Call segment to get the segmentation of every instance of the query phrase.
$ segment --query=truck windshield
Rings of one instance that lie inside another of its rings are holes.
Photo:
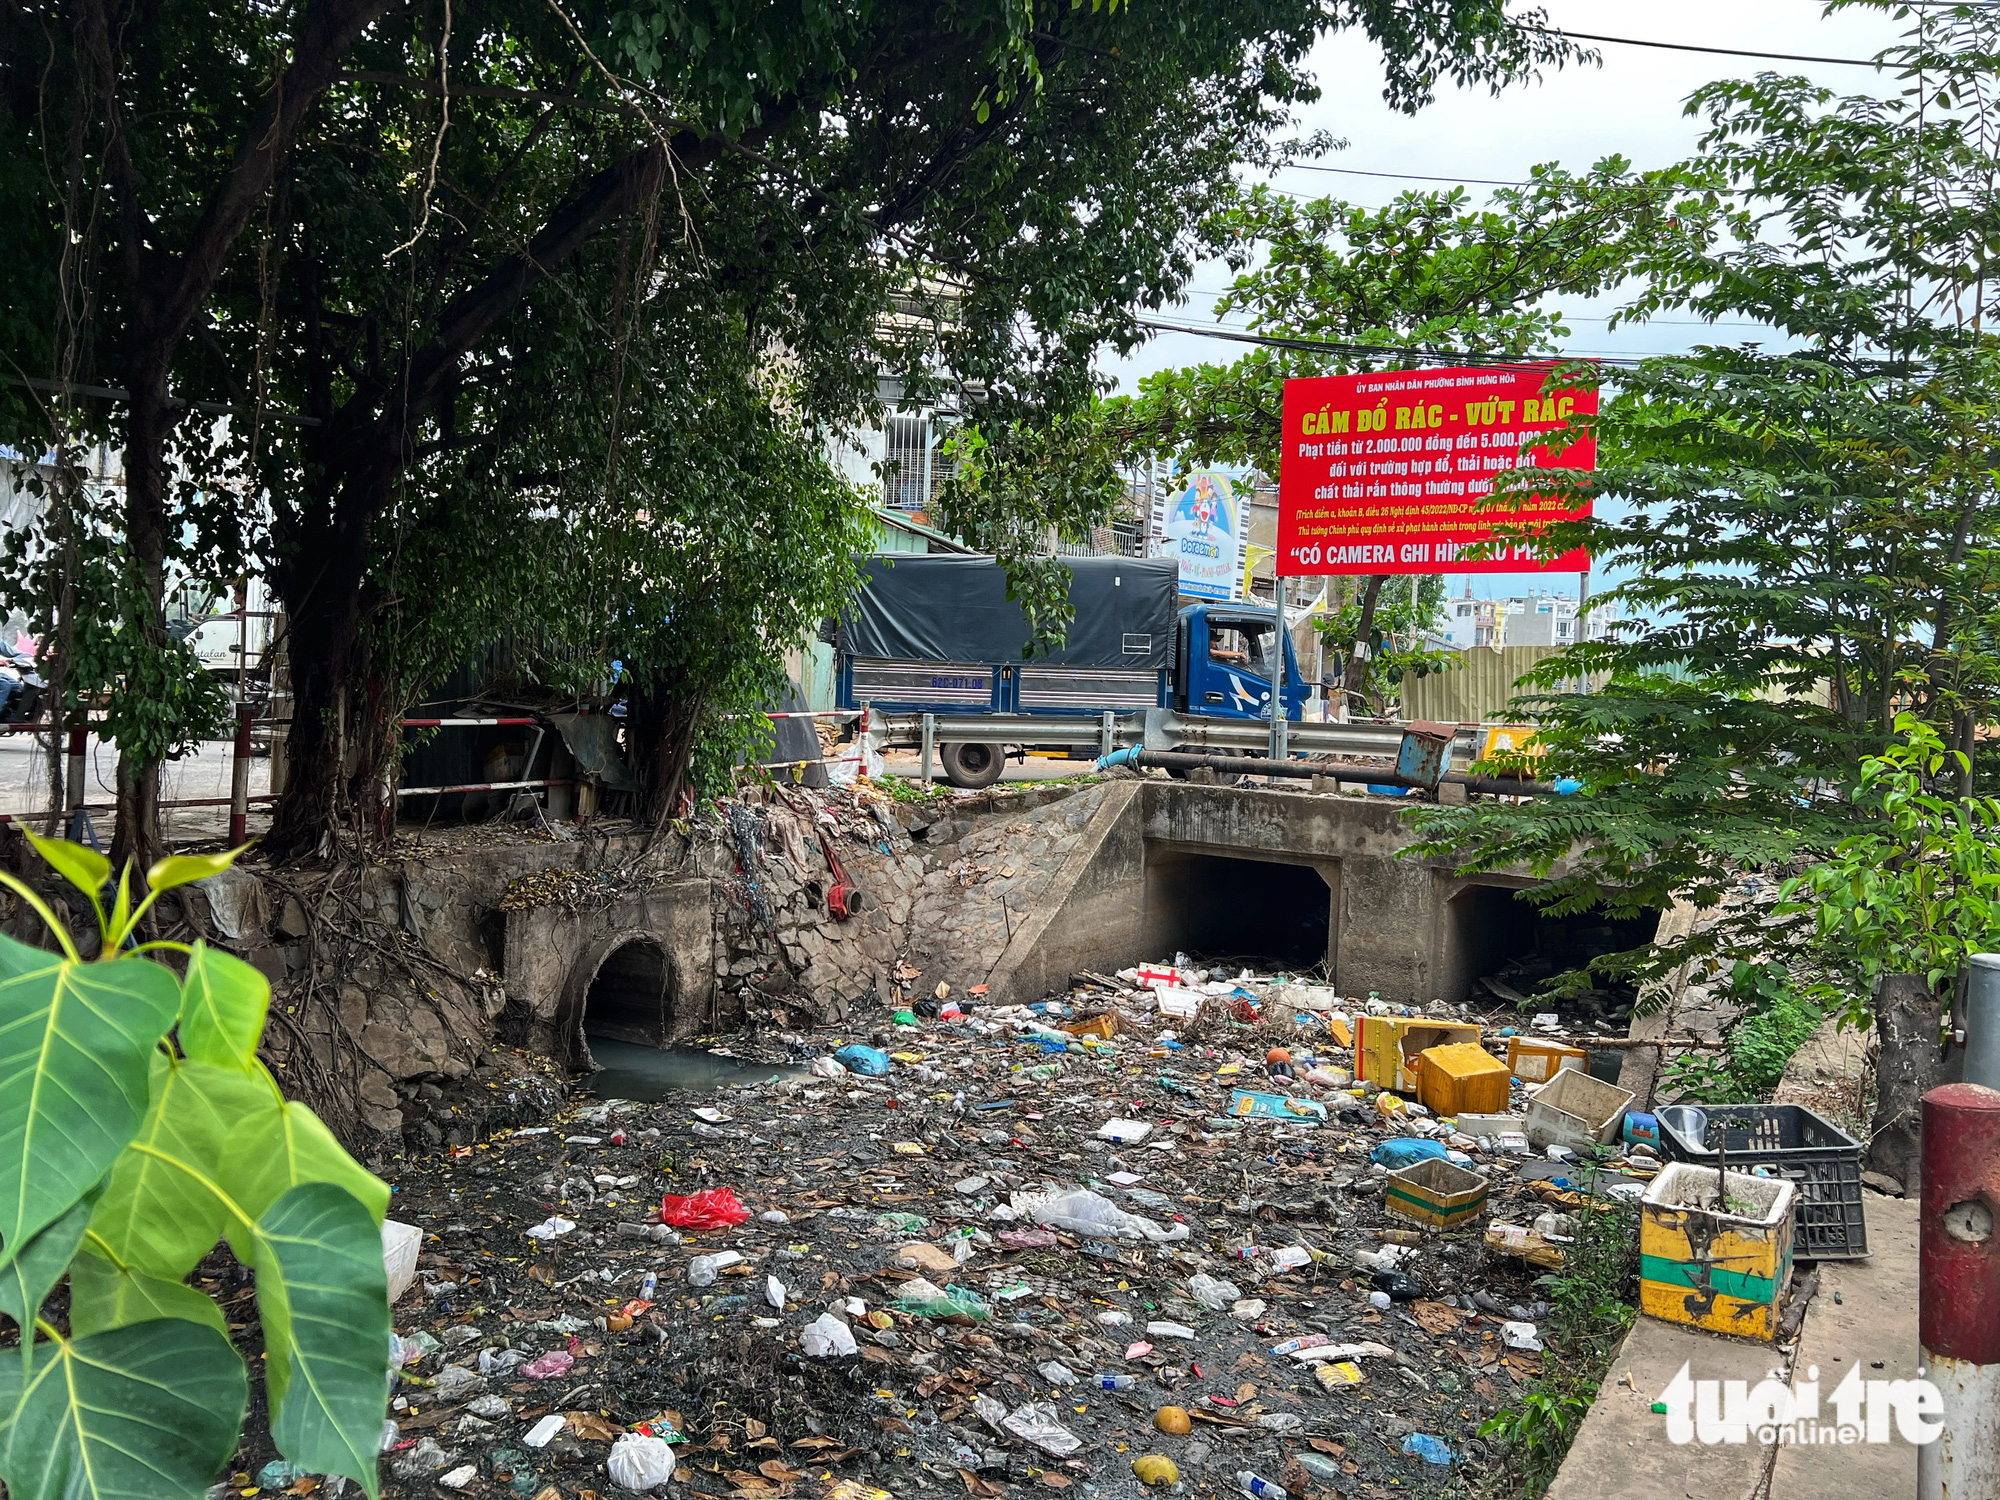
[[[1271,675],[1271,651],[1275,632],[1273,626],[1250,623],[1226,623],[1210,621],[1209,660],[1214,663],[1237,667],[1268,679]]]

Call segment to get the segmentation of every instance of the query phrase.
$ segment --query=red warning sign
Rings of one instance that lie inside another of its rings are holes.
[[[1583,571],[1589,560],[1581,548],[1552,559],[1521,554],[1512,547],[1502,556],[1472,561],[1459,557],[1467,545],[1489,539],[1496,524],[1551,522],[1588,516],[1590,506],[1570,507],[1563,498],[1524,498],[1515,512],[1478,512],[1498,473],[1520,466],[1524,441],[1598,410],[1596,389],[1544,389],[1551,366],[1513,366],[1504,368],[1455,368],[1296,379],[1285,382],[1280,476],[1277,573],[1284,576],[1344,574]],[[1530,450],[1526,461],[1533,466],[1587,470],[1595,467],[1595,439],[1586,437],[1553,454],[1545,447]]]

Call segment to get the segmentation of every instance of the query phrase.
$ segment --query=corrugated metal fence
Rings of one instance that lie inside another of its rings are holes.
[[[1458,652],[1459,665],[1414,681],[1407,680],[1400,686],[1403,718],[1465,723],[1507,720],[1506,704],[1517,690],[1517,680],[1534,666],[1563,648],[1552,646],[1507,646],[1499,648],[1475,647]]]

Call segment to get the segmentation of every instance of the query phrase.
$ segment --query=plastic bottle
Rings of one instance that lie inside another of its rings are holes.
[[[656,1272],[648,1271],[643,1278],[640,1293],[640,1300],[652,1300],[658,1283],[658,1277]]]
[[[1289,1500],[1289,1492],[1282,1486],[1261,1477],[1250,1471],[1239,1471],[1235,1477],[1241,1491],[1257,1500]]]
[[[1123,1391],[1133,1389],[1137,1383],[1136,1378],[1130,1374],[1101,1372],[1091,1376],[1090,1385],[1096,1388],[1104,1390]]]

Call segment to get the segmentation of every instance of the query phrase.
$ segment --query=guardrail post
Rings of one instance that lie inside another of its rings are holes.
[[[1941,1435],[1918,1449],[1918,1494],[1921,1500],[2000,1495],[2000,1238],[1995,1235],[1995,1217],[2000,1214],[2000,1091],[1967,1082],[1933,1089],[1922,1101],[1919,1298],[1920,1372],[1941,1395]]]
[[[1099,750],[1100,757],[1111,755],[1116,748],[1116,716],[1114,711],[1106,710],[1101,715]]]
[[[228,842],[231,847],[241,846],[247,839],[248,791],[252,733],[255,711],[251,705],[238,705],[232,757],[230,808],[228,826]]]
[[[68,732],[65,795],[65,812],[72,816],[84,801],[88,732],[87,723],[73,724]]]
[[[935,714],[925,713],[921,719],[921,759],[920,780],[927,790],[932,780],[935,739]]]

